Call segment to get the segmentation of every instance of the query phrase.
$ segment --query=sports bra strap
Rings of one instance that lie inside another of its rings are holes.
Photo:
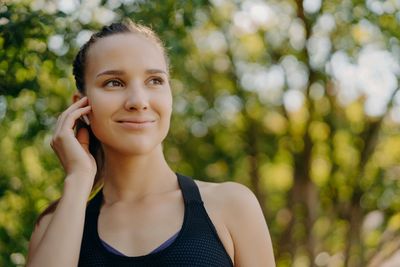
[[[200,193],[198,187],[192,178],[176,173],[182,192],[185,203],[186,204],[194,203],[203,204]]]

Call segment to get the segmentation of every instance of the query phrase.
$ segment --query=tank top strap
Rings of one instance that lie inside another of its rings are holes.
[[[195,203],[202,204],[203,204],[200,193],[198,187],[192,178],[176,173],[178,180],[183,196],[185,204]]]

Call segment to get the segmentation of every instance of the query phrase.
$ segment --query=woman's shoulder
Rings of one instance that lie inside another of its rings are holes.
[[[235,182],[211,183],[194,180],[198,186],[205,206],[208,212],[213,213],[211,217],[220,219],[217,229],[227,229],[229,236],[222,236],[222,241],[228,249],[230,256],[235,259],[235,265],[246,266],[275,266],[273,258],[272,246],[268,228],[259,202],[255,194],[245,185]]]
[[[232,201],[237,202],[245,202],[252,201],[256,200],[256,196],[247,186],[237,182],[230,181],[217,183],[213,182],[207,182],[199,180],[194,180],[198,187],[200,191],[202,198],[204,197],[211,201],[215,201],[223,203],[232,203]]]
[[[46,231],[52,219],[53,215],[54,212],[50,212],[42,216],[41,220],[36,223],[29,242],[28,247],[28,256],[27,254],[28,262],[36,250]]]
[[[247,186],[237,182],[230,181],[218,183],[201,181],[199,180],[194,180],[198,187],[203,201],[207,208],[219,213],[222,218],[228,225],[233,222],[238,222],[237,217],[242,215],[244,210],[252,210],[256,213],[259,213],[260,209],[260,205],[256,196]]]

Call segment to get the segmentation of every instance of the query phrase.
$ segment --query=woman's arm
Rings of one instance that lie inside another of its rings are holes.
[[[77,119],[81,116],[89,113],[91,108],[86,97],[73,104],[68,108],[59,116],[51,145],[53,149],[56,153],[67,175],[64,183],[63,194],[53,214],[43,218],[42,222],[35,229],[32,235],[29,247],[27,267],[33,267],[60,266],[73,267],[77,266],[79,258],[85,216],[86,204],[92,188],[97,169],[95,160],[89,151],[89,134],[87,129],[79,129],[75,137],[74,129]]]
[[[64,266],[77,266],[79,258],[85,214],[86,204],[91,188],[90,186],[84,186],[82,183],[74,185],[73,183],[79,179],[69,179],[73,177],[67,177],[64,184],[64,193],[60,200],[54,213],[44,216],[33,232],[30,241],[28,254],[27,267]]]
[[[226,182],[222,193],[224,196],[224,206],[227,207],[224,212],[226,220],[226,224],[232,237],[234,245],[234,257],[235,267],[245,267],[249,266],[256,267],[275,267],[275,262],[271,240],[267,225],[261,208],[259,203],[253,192],[245,186],[241,184],[233,182]]]

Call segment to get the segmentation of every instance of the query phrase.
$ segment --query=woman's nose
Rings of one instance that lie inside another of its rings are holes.
[[[144,87],[136,84],[129,87],[127,91],[127,95],[125,104],[125,108],[130,111],[135,110],[144,110],[148,109],[149,101],[148,96]]]

